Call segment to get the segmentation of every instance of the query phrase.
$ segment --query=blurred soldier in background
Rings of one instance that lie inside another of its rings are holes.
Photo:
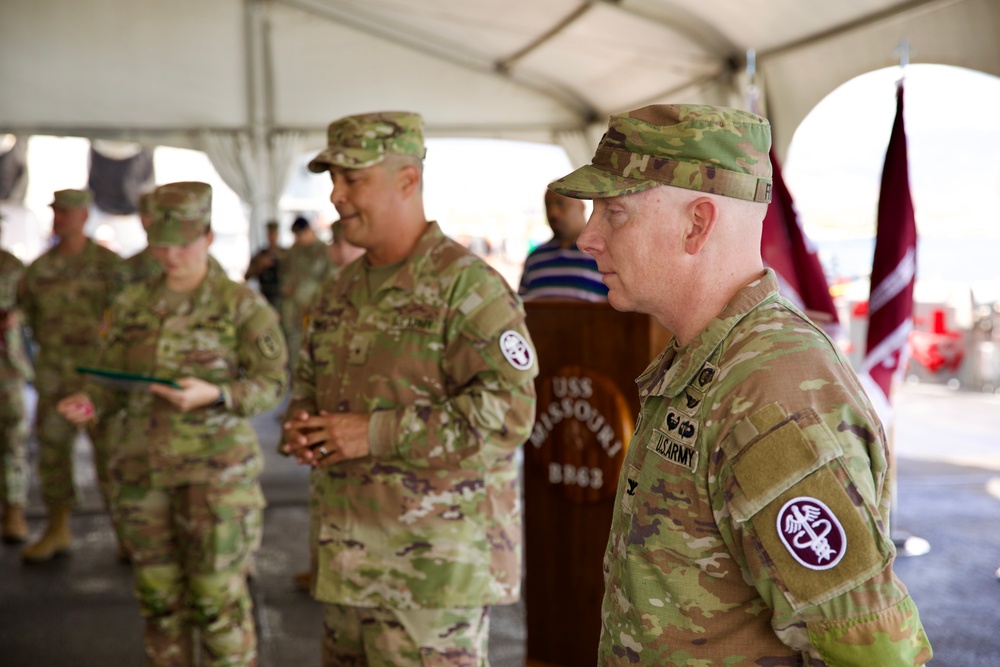
[[[28,477],[27,443],[28,427],[24,401],[25,383],[31,372],[25,351],[16,299],[17,285],[24,271],[24,266],[16,256],[4,250],[0,250],[0,501],[2,505],[2,538],[4,542],[18,543],[26,540],[28,532],[24,511],[27,499]]]
[[[161,277],[128,288],[114,304],[101,362],[106,369],[173,380],[177,388],[155,382],[148,391],[118,391],[94,384],[60,402],[59,409],[73,423],[84,424],[128,406],[123,445],[113,451],[109,465],[115,489],[113,507],[133,562],[138,602],[145,621],[145,645],[150,664],[160,667],[250,667],[257,664],[256,636],[247,576],[252,557],[260,545],[264,497],[258,480],[263,464],[256,435],[247,418],[276,406],[285,388],[287,355],[276,314],[257,293],[228,279],[207,253],[211,242],[211,187],[205,183],[187,182],[163,185],[155,191],[149,239],[164,270]],[[200,638],[200,662],[191,637],[195,628]]]
[[[267,246],[263,248],[253,256],[244,277],[248,280],[257,279],[260,292],[274,308],[279,309],[281,296],[280,279],[280,264],[285,258],[287,251],[279,245],[279,222],[272,220],[266,224],[267,240]]]
[[[289,249],[280,265],[281,303],[281,320],[289,351],[289,365],[293,372],[302,340],[302,334],[311,304],[321,284],[330,274],[332,266],[328,247],[317,236],[314,230],[305,218],[297,217],[291,227],[295,240],[293,246]]]
[[[157,260],[151,247],[147,244],[145,248],[125,260],[126,276],[128,283],[143,282],[157,276],[162,272],[162,268]],[[152,192],[140,194],[138,202],[138,211],[143,230],[148,234],[149,227],[152,221]]]
[[[71,547],[70,517],[77,500],[73,477],[73,449],[78,430],[55,411],[58,399],[81,388],[84,382],[76,371],[77,366],[94,366],[100,350],[100,336],[106,312],[121,286],[123,259],[92,241],[83,233],[92,200],[90,192],[70,189],[55,192],[53,203],[53,234],[59,238],[57,244],[33,262],[27,269],[18,289],[18,301],[38,348],[35,370],[35,384],[38,395],[35,423],[35,432],[39,448],[39,474],[42,497],[47,509],[48,520],[44,533],[21,553],[25,562],[42,562],[67,551]],[[105,472],[98,466],[98,475]]]

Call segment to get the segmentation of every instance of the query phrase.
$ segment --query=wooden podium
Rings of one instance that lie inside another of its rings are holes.
[[[524,448],[525,538],[527,649],[529,663],[571,667],[596,664],[601,625],[600,612],[604,590],[603,564],[620,468],[640,405],[634,381],[668,342],[671,335],[647,315],[617,312],[610,305],[565,301],[525,302],[528,328],[536,349],[540,373],[536,380],[538,404],[534,429]]]

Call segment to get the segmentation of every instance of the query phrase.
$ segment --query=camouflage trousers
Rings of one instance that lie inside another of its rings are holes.
[[[290,372],[294,374],[301,345],[303,338],[301,328],[293,326],[288,327],[282,326],[287,346],[289,358],[289,366]]]
[[[28,426],[23,395],[25,383],[19,380],[0,381],[0,501],[7,503],[25,506],[27,498],[29,467],[27,457]]]
[[[39,388],[35,422],[35,433],[38,444],[39,458],[38,464],[40,489],[44,503],[49,507],[66,506],[74,506],[78,500],[74,483],[74,445],[79,429],[60,415],[56,408],[57,402],[71,392],[63,391],[48,392]]]
[[[99,491],[106,508],[111,513],[112,521],[116,532],[121,542],[121,530],[111,510],[112,484],[109,468],[109,462],[113,449],[121,446],[125,428],[125,411],[120,411],[103,418],[99,421],[88,426],[86,430],[93,446],[94,462]]]
[[[260,545],[264,497],[257,481],[226,485],[194,485],[164,489],[116,484],[112,506],[126,547],[132,554],[136,595],[145,624],[145,649],[151,665],[158,667],[249,667],[257,665],[256,633],[247,575],[251,560]],[[194,645],[193,630],[198,630],[199,646]],[[194,657],[200,651],[200,664]]]
[[[365,608],[326,604],[324,608],[323,667],[488,667],[489,607],[439,609],[399,610],[379,608]]]

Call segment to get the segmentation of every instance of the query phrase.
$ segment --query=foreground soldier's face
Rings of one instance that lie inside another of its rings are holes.
[[[88,217],[88,209],[80,207],[69,208],[53,207],[53,234],[60,237],[81,233]]]
[[[585,229],[577,241],[578,248],[595,257],[604,282],[609,287],[609,303],[618,310],[656,314],[669,289],[669,274],[671,265],[681,260],[682,244],[675,240],[678,217],[677,207],[671,203],[669,187],[658,187],[636,193],[594,200],[594,209]]]
[[[392,236],[392,212],[397,192],[392,175],[381,164],[361,169],[347,169],[337,166],[331,166],[329,171],[333,187],[330,198],[338,212],[345,239],[353,245],[367,249],[376,248]]]
[[[212,239],[211,234],[203,234],[191,243],[185,246],[153,246],[154,255],[161,264],[166,275],[172,278],[185,278],[198,275],[207,266],[209,247]]]

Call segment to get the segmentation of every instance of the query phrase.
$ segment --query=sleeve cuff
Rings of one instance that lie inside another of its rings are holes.
[[[368,442],[371,455],[378,458],[396,457],[395,434],[397,430],[395,411],[384,410],[371,413],[368,432]]]

